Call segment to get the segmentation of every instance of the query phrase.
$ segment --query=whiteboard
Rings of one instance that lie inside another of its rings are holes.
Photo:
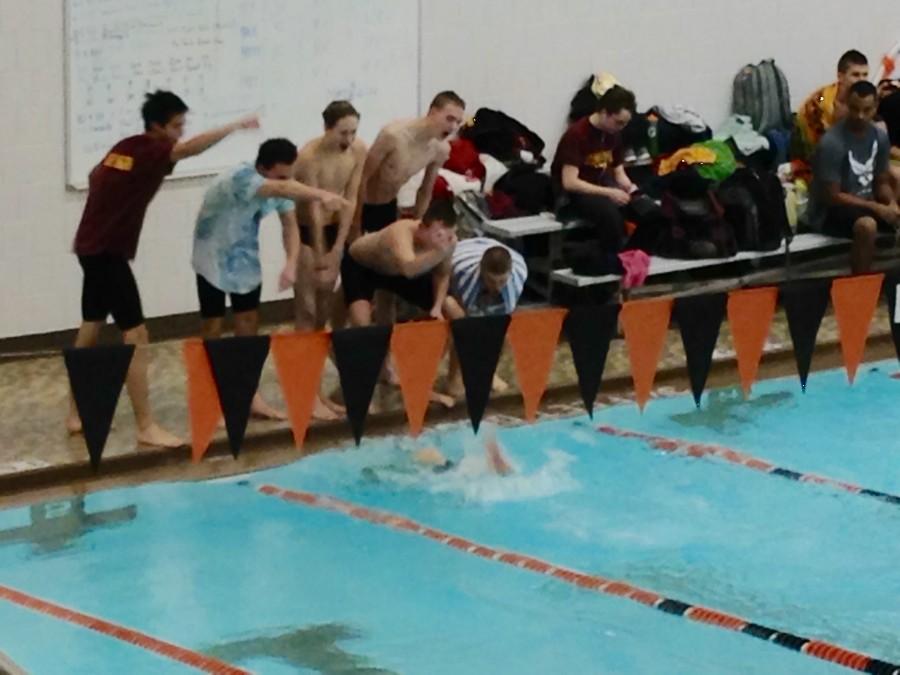
[[[283,135],[299,145],[322,132],[321,112],[332,99],[350,99],[361,114],[360,135],[371,143],[379,128],[392,119],[415,116],[419,108],[420,0],[65,0],[66,59],[67,185],[84,189],[90,172],[117,140],[143,132],[140,110],[146,92],[167,88],[182,97],[190,108],[186,136],[227,123],[244,114],[259,113],[263,127],[258,131],[238,132],[200,156],[178,163],[174,177],[209,175],[256,157],[257,145],[267,138]]]

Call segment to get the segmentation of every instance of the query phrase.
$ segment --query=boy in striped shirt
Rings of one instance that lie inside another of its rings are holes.
[[[451,292],[468,316],[481,316],[501,314],[510,314],[515,310],[522,293],[527,276],[527,267],[522,255],[493,239],[482,236],[459,241],[452,256],[451,267]],[[465,393],[456,353],[452,351],[448,377],[448,395],[460,399]],[[495,374],[492,388],[496,392],[507,391],[508,385]]]
[[[477,237],[459,241],[453,253],[451,279],[453,293],[468,316],[480,316],[505,313],[510,314],[515,310],[527,279],[527,266],[521,255],[493,239],[485,237]]]

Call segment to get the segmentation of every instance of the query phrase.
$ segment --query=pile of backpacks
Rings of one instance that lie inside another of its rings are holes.
[[[649,254],[678,259],[731,257],[739,251],[769,251],[777,249],[792,233],[785,203],[785,192],[777,173],[777,165],[787,160],[790,132],[793,123],[788,86],[783,73],[770,59],[755,65],[748,65],[735,76],[733,91],[733,116],[715,134],[698,113],[682,106],[655,106],[635,116],[623,132],[629,175],[642,191],[656,199],[659,209],[648,209],[635,224],[640,235],[638,246]],[[570,122],[591,113],[596,105],[592,77],[588,79],[570,102]]]
[[[781,70],[769,59],[744,68],[734,77],[732,118],[715,134],[698,113],[682,106],[656,106],[634,116],[622,135],[627,148],[626,165],[630,176],[655,203],[636,226],[642,230],[639,247],[647,253],[672,258],[731,257],[741,250],[768,251],[777,249],[792,232],[785,205],[785,193],[775,168],[786,160],[792,121],[788,84]],[[466,201],[489,219],[515,218],[554,210],[554,193],[550,176],[543,170],[545,142],[522,122],[500,111],[481,107],[451,143],[451,157],[443,168],[481,182],[482,193],[465,193]],[[570,102],[570,122],[592,113],[596,102],[591,75]]]
[[[501,219],[521,217],[551,211],[553,206],[553,192],[550,176],[540,171],[546,161],[543,152],[546,144],[538,135],[519,121],[503,112],[481,107],[460,131],[458,137],[451,142],[451,155],[443,169],[482,181],[483,195],[464,195],[486,218]],[[484,163],[490,162],[490,169]]]

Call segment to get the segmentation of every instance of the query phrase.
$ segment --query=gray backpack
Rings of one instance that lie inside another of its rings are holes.
[[[785,76],[772,59],[766,59],[756,65],[748,64],[736,75],[733,85],[733,113],[749,116],[756,131],[763,134],[772,129],[790,129],[793,125],[788,82]]]

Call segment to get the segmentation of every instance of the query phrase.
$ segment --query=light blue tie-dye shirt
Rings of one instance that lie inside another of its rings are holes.
[[[263,218],[274,211],[284,213],[294,210],[294,201],[285,199],[261,197],[257,194],[265,179],[252,164],[244,164],[219,176],[207,191],[195,226],[192,262],[194,270],[216,288],[229,293],[248,293],[261,285],[261,268],[259,256],[259,224]]]

